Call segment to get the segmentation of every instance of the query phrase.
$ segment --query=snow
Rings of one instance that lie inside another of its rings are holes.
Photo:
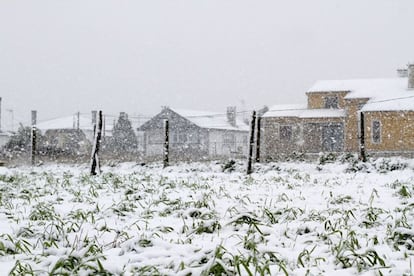
[[[345,117],[345,110],[339,109],[307,109],[306,104],[284,104],[280,105],[275,105],[269,108],[269,111],[264,114],[263,117],[288,117],[309,118],[326,118]]]
[[[105,270],[116,275],[196,275],[222,269],[234,274],[248,275],[248,268],[254,275],[267,268],[271,275],[283,275],[283,270],[292,275],[377,275],[410,275],[414,259],[413,233],[414,219],[414,160],[395,158],[372,160],[364,164],[353,160],[323,164],[308,162],[285,162],[256,165],[254,174],[245,176],[245,162],[237,162],[233,173],[222,172],[222,163],[183,163],[163,169],[161,164],[138,165],[134,163],[122,163],[113,167],[103,166],[103,175],[91,177],[87,174],[88,168],[83,165],[47,165],[39,167],[0,168],[0,275],[7,275],[18,262],[21,266],[13,270],[17,276],[34,269],[37,274],[48,274],[53,270],[70,275],[92,275]],[[74,260],[79,260],[76,266],[69,266]]]
[[[242,131],[249,131],[249,127],[240,119],[236,118],[236,126],[232,126],[228,121],[226,114],[220,114],[216,112],[201,111],[180,109],[170,109],[173,111],[183,117],[187,119],[196,125],[202,128],[215,129],[220,129]]]
[[[401,98],[395,99],[390,99],[386,98],[373,100],[368,101],[363,107],[360,111],[414,111],[414,91],[411,96],[402,96]]]
[[[77,129],[77,115],[72,115],[70,116],[66,116],[40,122],[36,125],[37,129],[38,129],[44,132],[48,130],[69,129]],[[93,132],[93,127],[92,120],[90,117],[79,115],[79,129],[84,131]],[[113,125],[114,124],[106,122],[105,125],[105,131],[107,136],[111,136]]]
[[[351,92],[345,96],[346,99],[365,98],[373,98],[394,97],[397,95],[407,95],[408,91],[408,78],[391,78],[389,79],[361,79],[339,80],[324,80],[318,81],[307,91],[308,93],[319,92]]]
[[[37,124],[37,128],[42,131],[50,130],[55,129],[76,129],[77,127],[77,116],[75,115],[70,115],[72,116],[67,116],[53,119],[41,122]],[[80,116],[79,119],[79,128],[85,130],[93,130],[93,126],[90,118],[84,116]]]
[[[350,99],[365,98],[369,99],[367,103],[363,108],[362,111],[414,111],[414,90],[408,90],[408,78],[404,78],[378,79],[364,79],[342,80],[324,80],[316,82],[307,92],[309,93],[320,92],[349,92],[345,97],[345,99]]]

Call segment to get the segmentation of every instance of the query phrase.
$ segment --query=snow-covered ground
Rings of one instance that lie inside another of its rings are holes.
[[[364,165],[350,161],[324,164],[297,162],[257,165],[251,177],[244,174],[244,164],[238,163],[223,173],[223,163],[205,163],[183,164],[163,169],[158,164],[145,166],[128,163],[103,168],[103,175],[90,177],[86,166],[65,166],[51,165],[34,168],[0,168],[0,275],[19,275],[32,272],[36,275],[215,275],[354,275],[414,275],[414,160],[394,159],[378,159]]]

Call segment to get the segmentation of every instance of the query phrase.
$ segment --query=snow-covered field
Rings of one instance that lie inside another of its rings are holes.
[[[142,166],[130,163],[103,168],[103,175],[90,177],[86,166],[63,166],[51,165],[34,168],[0,168],[0,274],[71,275],[265,275],[414,275],[414,160],[394,159],[380,159],[366,164],[347,162],[324,164],[298,162],[257,165],[251,177],[244,174],[244,164],[239,163],[222,173],[222,163],[205,163],[183,164],[163,169],[157,165]]]

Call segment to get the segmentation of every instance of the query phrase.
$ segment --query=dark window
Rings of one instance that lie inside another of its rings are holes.
[[[281,141],[282,140],[288,141],[292,139],[292,126],[280,126],[279,131]]]
[[[375,121],[372,122],[372,141],[375,143],[380,143],[381,139],[381,126],[380,121],[375,120]]]
[[[325,97],[325,108],[333,108],[337,109],[338,107],[338,97],[336,96],[329,96]]]
[[[344,135],[343,130],[343,125],[341,124],[328,124],[322,126],[322,145],[323,151],[332,152],[338,152],[343,151],[343,139]]]

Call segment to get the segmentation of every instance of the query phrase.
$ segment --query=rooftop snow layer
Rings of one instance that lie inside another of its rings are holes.
[[[341,117],[345,117],[345,111],[341,109],[307,109],[306,104],[284,104],[282,105],[276,105],[271,107],[268,112],[266,112],[262,117],[288,117],[309,118],[324,118]]]
[[[325,80],[316,82],[307,92],[309,93],[320,92],[331,92],[346,91],[350,92],[345,97],[345,99],[366,98],[370,98],[366,105],[362,109],[362,111],[386,111],[409,110],[414,110],[414,91],[408,89],[408,78],[393,78],[391,79],[365,79],[343,80]]]
[[[69,116],[58,118],[53,119],[46,121],[41,122],[36,125],[37,129],[43,131],[61,129],[76,129],[77,127],[77,117],[76,115],[73,115]],[[93,127],[92,122],[90,117],[82,116],[83,115],[79,116],[79,129],[84,130],[93,131]],[[105,124],[105,130],[107,131],[111,131],[113,127],[112,125]]]
[[[77,117],[76,115],[73,115],[69,116],[58,118],[53,119],[46,121],[41,122],[37,124],[37,128],[41,130],[62,129],[73,129],[77,128]],[[93,128],[92,123],[90,118],[83,116],[79,116],[79,127],[80,129],[89,130],[93,130]]]
[[[308,93],[321,92],[330,92],[349,91],[350,93],[345,96],[346,99],[361,98],[373,98],[394,97],[397,95],[407,95],[408,91],[408,82],[407,78],[393,78],[391,79],[365,79],[343,80],[326,80],[318,81],[307,91]]]
[[[371,100],[366,104],[364,106],[361,110],[362,111],[414,111],[414,92],[409,96],[403,97],[396,99],[395,98],[391,99],[383,99]]]
[[[228,121],[226,114],[221,114],[216,112],[198,111],[192,110],[174,109],[170,109],[173,111],[183,117],[187,119],[196,125],[202,128],[219,129],[233,130],[244,131],[248,131],[249,127],[240,119],[236,118],[236,126],[232,126]]]
[[[261,117],[299,117],[299,116],[303,111],[303,110],[307,109],[307,105],[305,104],[282,104],[278,105],[270,106],[269,110]]]

